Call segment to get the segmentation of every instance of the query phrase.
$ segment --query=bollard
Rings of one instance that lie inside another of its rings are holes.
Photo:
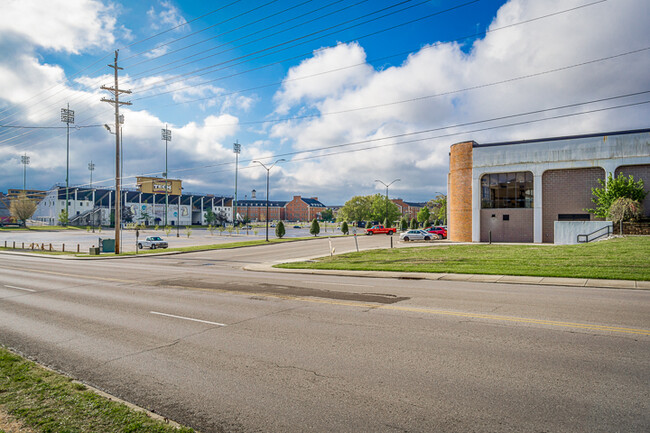
[[[391,235],[390,240],[390,247],[392,250],[393,246],[393,238]]]
[[[15,241],[13,241],[13,245],[12,248],[15,249]]]
[[[489,242],[490,246],[492,242],[492,238],[491,231],[489,231]]]
[[[24,246],[24,242],[22,242],[21,247],[21,249],[25,249]]]
[[[7,242],[5,239],[5,242],[4,247],[7,248]]]
[[[80,246],[81,245],[77,244],[77,253],[80,253]]]
[[[62,247],[62,252],[65,252],[65,245],[63,242]]]
[[[354,234],[354,238],[356,247],[356,251],[359,252],[359,249],[358,242],[356,234]]]

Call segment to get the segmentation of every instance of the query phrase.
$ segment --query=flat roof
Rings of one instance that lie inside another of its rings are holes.
[[[608,136],[623,135],[643,133],[650,133],[650,127],[645,129],[629,130],[622,131],[608,132],[584,134],[567,136],[563,136],[525,140],[512,141],[506,142],[499,142],[480,144],[473,141],[473,147],[480,147],[497,146],[521,144],[529,143],[542,142],[576,139],[600,137]]]

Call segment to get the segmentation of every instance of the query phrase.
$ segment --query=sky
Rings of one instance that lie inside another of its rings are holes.
[[[136,176],[163,176],[167,159],[168,177],[182,179],[184,192],[234,196],[237,166],[237,198],[266,197],[266,171],[257,161],[268,166],[281,159],[270,171],[270,200],[291,200],[293,196],[316,197],[326,205],[341,205],[354,196],[386,192],[384,185],[398,179],[389,188],[389,196],[419,203],[446,192],[450,145],[469,140],[484,143],[648,128],[650,116],[650,3],[646,0],[462,0],[447,1],[390,0],[235,0],[213,1],[3,0],[0,6],[0,191],[17,188],[48,190],[66,181],[67,131],[59,116],[67,104],[76,116],[69,132],[69,185],[89,186],[91,173],[94,186],[115,186],[115,137],[103,125],[115,132],[114,106],[100,100],[114,97],[100,86],[114,87],[113,61],[118,50],[119,89],[132,91],[119,97],[132,105],[122,105],[123,186],[136,188]],[[173,138],[167,144],[161,138],[161,128],[170,129]],[[237,165],[233,148],[235,142],[242,144]],[[29,156],[29,165],[21,164],[21,156]]]

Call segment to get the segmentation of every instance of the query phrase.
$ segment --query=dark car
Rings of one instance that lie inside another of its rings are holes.
[[[424,230],[430,233],[438,235],[440,238],[445,239],[447,238],[447,230],[445,227],[437,226],[433,226],[431,227],[425,228]]]

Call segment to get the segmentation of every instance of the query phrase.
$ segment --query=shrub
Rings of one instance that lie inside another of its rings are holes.
[[[320,232],[320,226],[317,220],[318,219],[314,219],[311,224],[310,229],[310,234],[317,236]]]
[[[286,231],[284,225],[285,224],[281,221],[280,221],[276,224],[275,231],[276,237],[280,239],[285,235]]]
[[[633,176],[626,177],[620,174],[615,179],[610,171],[606,182],[601,179],[597,179],[602,188],[592,188],[592,192],[595,197],[591,201],[596,204],[596,209],[585,209],[589,212],[600,218],[607,218],[609,209],[615,200],[619,198],[628,198],[633,201],[642,202],[647,194],[644,190],[644,184],[642,178],[635,182]]]
[[[408,228],[408,222],[405,217],[402,217],[400,221],[400,230],[402,231],[406,231]]]
[[[346,235],[350,232],[349,231],[348,223],[345,221],[344,220],[341,226],[341,232],[345,235]]]
[[[609,208],[608,213],[608,218],[615,222],[619,222],[640,219],[643,214],[643,209],[640,202],[628,198],[622,197],[614,201]]]

